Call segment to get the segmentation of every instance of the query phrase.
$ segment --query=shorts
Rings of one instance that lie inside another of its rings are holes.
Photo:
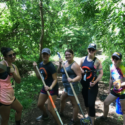
[[[0,103],[0,106],[9,106],[17,99],[15,98],[13,102],[9,105],[7,105]]]
[[[58,90],[51,90],[49,91],[50,95],[57,95],[58,97]],[[43,88],[42,87],[41,93],[43,94],[47,94],[47,91]]]
[[[70,96],[74,96],[73,92],[70,86],[68,85],[64,85],[65,89],[63,90]],[[78,84],[74,85],[73,86],[74,90],[76,94],[77,96],[80,92],[78,85]]]
[[[116,97],[119,97],[121,101],[122,100],[125,99],[125,94],[120,95],[116,93],[112,90],[111,89],[111,93],[109,93]]]

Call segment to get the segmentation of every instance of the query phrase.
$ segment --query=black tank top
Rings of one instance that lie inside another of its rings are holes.
[[[85,71],[88,70],[86,71],[95,70],[94,63],[96,59],[96,57],[92,60],[94,61],[89,61],[91,62],[87,61],[87,55],[82,65],[82,69]],[[88,86],[89,86],[89,84],[92,80],[94,76],[95,78],[95,73],[93,72],[88,72],[86,75],[86,81],[83,80],[84,79],[84,75],[82,75],[82,80],[83,85]],[[96,77],[97,79],[97,76]],[[83,84],[83,82],[84,82],[84,83]]]

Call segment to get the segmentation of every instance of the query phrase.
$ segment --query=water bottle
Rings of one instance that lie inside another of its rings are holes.
[[[119,97],[116,99],[116,113],[119,114],[123,115],[121,108],[120,100]]]

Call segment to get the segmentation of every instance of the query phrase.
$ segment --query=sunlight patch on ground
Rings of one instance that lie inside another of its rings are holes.
[[[69,101],[65,102],[70,105],[71,105],[71,102]]]
[[[84,118],[82,114],[78,113],[78,118],[80,119]],[[86,119],[88,116],[88,114],[84,113]]]
[[[62,94],[63,90],[59,89],[59,95]]]

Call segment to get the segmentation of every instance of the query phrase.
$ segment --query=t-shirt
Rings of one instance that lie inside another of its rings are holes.
[[[121,67],[117,68],[112,64],[110,66],[111,77],[113,82],[115,82],[117,80],[122,78],[123,76],[123,74],[120,68]]]
[[[123,74],[125,74],[124,70],[122,65],[119,66],[119,68],[116,68],[112,63],[110,66],[111,77],[113,82],[114,82],[120,79],[120,81],[123,77]],[[125,87],[121,87],[120,89],[116,89],[114,86],[113,90],[114,92],[121,95],[121,94],[125,94]]]
[[[42,61],[39,65],[39,69],[41,74],[43,74],[44,78],[44,80],[47,86],[51,86],[51,85],[53,81],[52,74],[56,73],[56,69],[52,62],[48,62],[48,63],[44,65]],[[57,90],[58,88],[58,82],[53,88],[52,90]],[[43,87],[44,87],[44,86],[43,85]]]

